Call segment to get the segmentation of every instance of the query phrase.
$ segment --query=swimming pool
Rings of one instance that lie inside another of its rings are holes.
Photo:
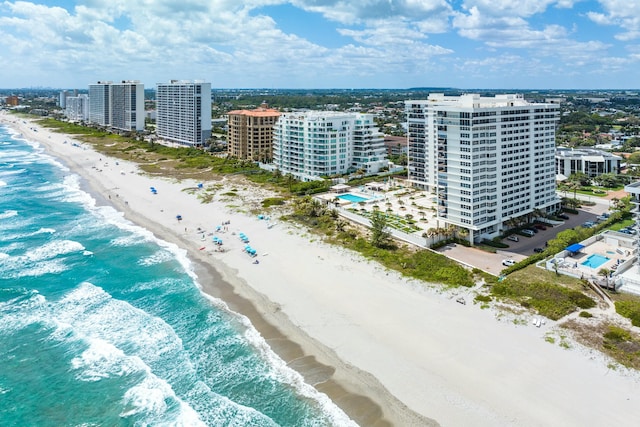
[[[336,197],[343,200],[346,200],[353,203],[364,202],[370,199],[364,197],[358,196],[350,193],[346,193],[338,196]]]
[[[580,264],[594,269],[595,269],[610,260],[610,258],[597,254],[592,254],[583,262]]]

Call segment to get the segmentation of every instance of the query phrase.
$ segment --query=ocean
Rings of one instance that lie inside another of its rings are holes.
[[[229,311],[223,302],[202,294],[185,251],[154,237],[150,232],[127,221],[112,207],[99,205],[82,187],[80,178],[50,156],[38,145],[0,126],[0,426],[308,426],[332,426],[355,425],[335,404],[308,384],[275,355],[245,317]]]

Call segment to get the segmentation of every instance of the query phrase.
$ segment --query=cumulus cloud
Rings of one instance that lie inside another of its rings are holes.
[[[605,25],[616,25],[623,29],[617,38],[629,40],[640,36],[640,3],[616,0],[411,0],[85,0],[72,7],[47,6],[44,0],[18,1],[0,0],[0,59],[7,63],[19,58],[24,68],[62,82],[77,78],[79,87],[98,79],[140,79],[150,83],[175,78],[206,78],[215,86],[295,86],[318,87],[322,81],[331,86],[368,85],[402,86],[409,80],[423,82],[435,73],[441,73],[442,79],[448,79],[450,70],[472,69],[499,72],[544,73],[563,64],[592,64],[606,57],[610,44],[603,41],[575,41],[575,33],[580,26],[537,17],[553,17],[553,8],[570,8],[580,1],[600,1],[602,8],[581,17]],[[277,19],[294,7],[324,21],[323,31],[333,24],[333,42],[324,44],[323,33],[308,37]],[[0,70],[0,82],[24,77]],[[609,63],[625,66],[615,56]]]
[[[425,21],[441,20],[445,22],[452,9],[447,0],[317,0],[292,0],[292,4],[304,10],[319,13],[331,20],[345,24],[353,24],[390,18],[405,18],[417,21]],[[436,27],[442,28],[437,24]]]
[[[586,14],[594,23],[601,25],[619,26],[624,31],[616,35],[616,38],[623,41],[627,41],[640,38],[640,2],[623,0],[598,0],[605,13],[591,11]]]

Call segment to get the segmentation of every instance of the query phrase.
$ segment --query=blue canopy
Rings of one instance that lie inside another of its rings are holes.
[[[574,253],[578,252],[585,247],[584,245],[577,243],[576,243],[567,247],[566,250],[570,252]]]

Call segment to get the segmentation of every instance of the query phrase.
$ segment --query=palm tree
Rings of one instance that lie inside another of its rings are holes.
[[[566,187],[571,190],[573,190],[574,196],[573,198],[576,199],[576,195],[577,189],[581,188],[581,184],[579,182],[575,181],[569,181],[566,183]]]

